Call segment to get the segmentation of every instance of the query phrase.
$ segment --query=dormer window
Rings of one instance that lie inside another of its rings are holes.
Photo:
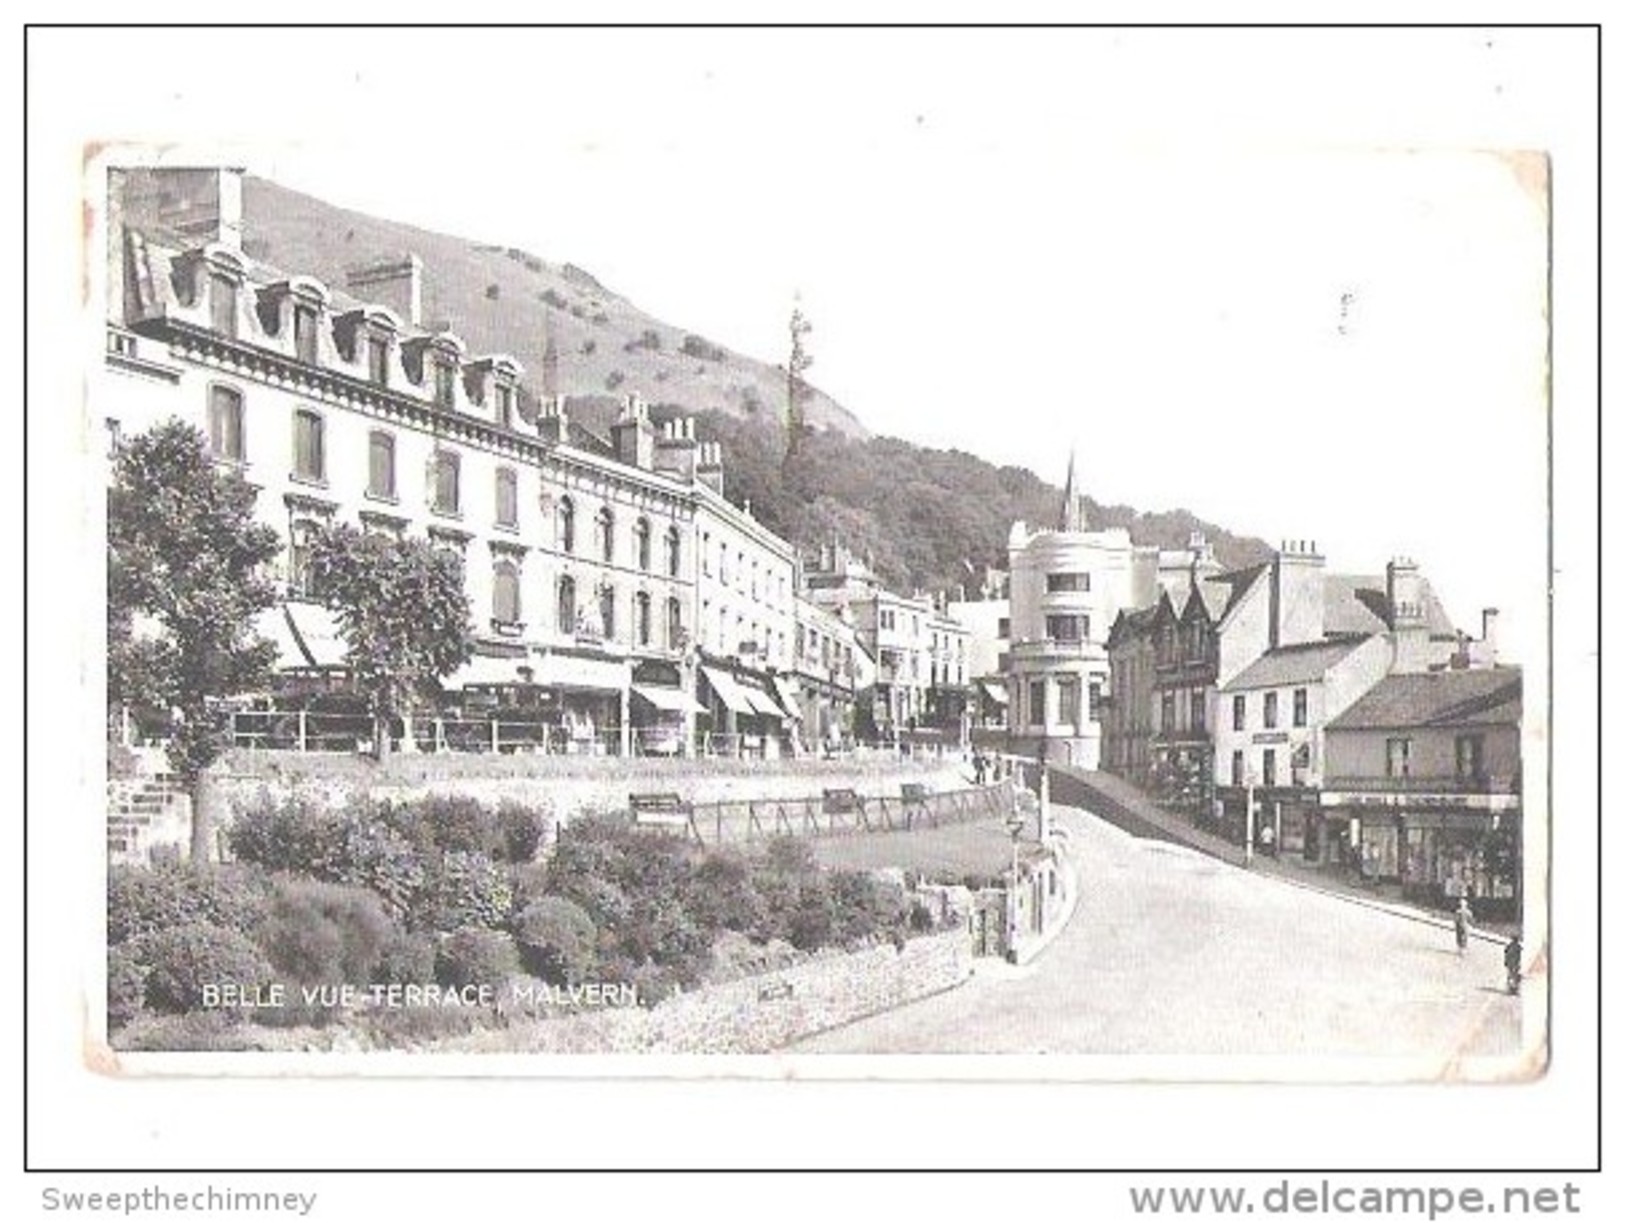
[[[237,302],[238,284],[234,278],[222,272],[211,271],[209,275],[210,293],[210,323],[212,331],[229,338],[237,338]]]
[[[513,388],[504,384],[498,384],[494,389],[496,423],[505,428],[511,428],[513,421]]]
[[[293,310],[293,317],[296,358],[303,363],[313,365],[318,364],[318,313],[314,306],[296,303]]]
[[[434,401],[437,407],[448,410],[455,408],[455,370],[451,362],[443,359],[439,359],[433,362],[434,376]]]
[[[368,374],[369,381],[378,386],[388,386],[388,361],[390,344],[388,336],[378,331],[368,333],[366,344],[366,350]]]

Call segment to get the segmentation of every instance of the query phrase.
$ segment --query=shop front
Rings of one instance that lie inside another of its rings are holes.
[[[635,664],[632,671],[632,742],[634,754],[671,757],[689,755],[693,751],[695,716],[706,712],[682,686],[683,671],[678,664],[659,660],[644,660]]]
[[[1478,794],[1329,793],[1327,825],[1344,827],[1360,876],[1370,882],[1397,884],[1406,898],[1447,909],[1464,896],[1481,916],[1511,915],[1519,907],[1521,814],[1514,796]]]

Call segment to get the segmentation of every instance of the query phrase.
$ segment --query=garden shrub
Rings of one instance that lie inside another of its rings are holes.
[[[197,865],[186,862],[166,862],[154,866],[116,865],[109,868],[107,899],[107,936],[110,946],[150,933],[199,922],[244,931],[253,926],[264,912],[270,883],[264,873],[252,867]]]
[[[396,930],[380,949],[378,960],[374,970],[373,981],[384,984],[423,984],[435,981],[437,958],[437,940],[431,933]]]
[[[523,967],[528,972],[552,984],[575,984],[585,979],[593,968],[596,957],[596,930],[590,917],[578,904],[560,897],[543,897],[526,906],[515,923],[515,935]]]
[[[509,800],[500,804],[495,815],[501,839],[501,856],[511,863],[531,863],[543,847],[551,820],[549,812]]]
[[[277,972],[299,984],[344,983],[360,985],[373,981],[383,949],[392,939],[396,930],[379,897],[367,888],[296,877],[278,878],[267,916],[254,933],[255,940]]]
[[[443,985],[455,987],[487,985],[496,989],[519,971],[520,964],[518,951],[513,937],[505,932],[476,927],[468,927],[453,932],[441,940],[438,947],[436,978]]]
[[[408,921],[413,928],[446,931],[472,926],[496,929],[508,923],[513,903],[513,888],[505,868],[481,852],[449,851],[429,870],[420,894],[413,902]]]
[[[382,899],[391,915],[397,920],[404,920],[423,887],[427,876],[424,857],[400,831],[358,812],[347,815],[343,823],[343,848],[331,881],[368,888]]]
[[[148,969],[145,992],[146,1005],[154,1011],[174,1013],[190,1012],[202,1006],[202,986],[232,984],[249,990],[269,984],[275,976],[274,969],[258,947],[243,934],[232,929],[196,922],[150,933],[130,942],[131,957]]]
[[[337,879],[343,862],[346,833],[344,821],[301,796],[282,802],[265,799],[239,814],[225,833],[234,858],[260,866],[270,872],[296,872],[328,879]]]
[[[768,904],[759,888],[752,862],[742,854],[732,850],[718,850],[706,855],[693,871],[692,908],[695,918],[703,928],[713,931],[734,931],[746,934],[765,932],[768,918]]]
[[[838,870],[830,873],[827,880],[834,920],[830,940],[843,946],[852,946],[877,937],[888,938],[903,932],[906,925],[905,912],[908,898],[900,885],[863,871]]]
[[[138,1016],[145,1008],[145,985],[147,969],[127,943],[109,948],[107,959],[106,1002],[107,1024],[109,1031],[125,1026]]]

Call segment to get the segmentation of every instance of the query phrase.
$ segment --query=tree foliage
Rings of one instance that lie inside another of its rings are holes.
[[[127,441],[116,454],[108,497],[108,701],[180,712],[170,746],[172,766],[184,778],[192,782],[224,746],[211,722],[209,699],[263,686],[275,661],[275,645],[253,632],[254,617],[274,605],[276,594],[267,570],[281,550],[276,531],[253,520],[256,491],[237,474],[218,471],[208,455],[205,437],[195,428],[175,418]]]
[[[344,524],[319,532],[312,541],[311,568],[314,587],[338,619],[348,647],[346,659],[357,687],[366,695],[379,725],[379,754],[387,752],[389,720],[415,709],[432,686],[470,658],[472,626],[460,556],[424,540],[399,540]]]
[[[753,515],[770,529],[806,550],[834,541],[869,559],[879,577],[895,590],[952,590],[967,579],[966,561],[976,573],[1007,567],[1009,527],[1019,519],[1033,528],[1054,526],[1060,512],[1061,492],[1025,468],[995,465],[965,451],[928,449],[893,437],[854,439],[832,430],[803,430],[792,446],[784,423],[764,414],[752,421],[717,411],[696,414],[697,435],[722,443],[727,460],[726,488],[731,501],[750,500]],[[1127,505],[1107,505],[1085,499],[1091,528],[1125,528],[1135,543],[1174,548],[1187,546],[1191,531],[1203,531],[1222,564],[1238,567],[1267,557],[1268,547],[1258,539],[1235,535],[1182,509],[1144,514]],[[661,404],[652,412],[658,421],[686,413],[676,404]],[[1087,471],[1088,454],[1078,456]]]

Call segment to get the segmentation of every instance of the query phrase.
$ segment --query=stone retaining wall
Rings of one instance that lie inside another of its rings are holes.
[[[433,1045],[436,1052],[546,1053],[764,1053],[780,1049],[796,1040],[960,985],[971,975],[972,959],[969,933],[964,927],[908,940],[899,948],[888,944],[848,953],[826,953],[789,968],[695,991],[648,1009],[632,1007],[538,1019]]]

